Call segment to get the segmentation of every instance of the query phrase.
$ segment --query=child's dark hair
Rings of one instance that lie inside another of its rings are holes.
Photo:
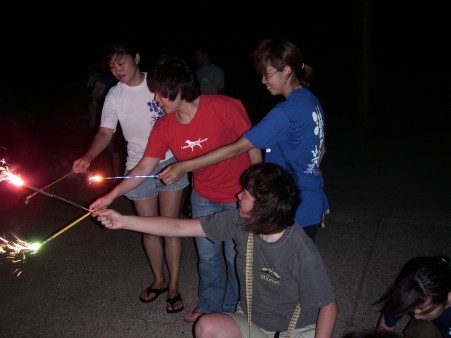
[[[382,304],[379,312],[389,314],[395,316],[401,316],[413,311],[430,299],[433,304],[446,304],[448,299],[448,294],[451,290],[451,279],[450,258],[446,256],[420,256],[409,260],[402,268],[394,282],[380,298],[372,305]]]
[[[200,94],[200,89],[197,77],[191,68],[185,60],[179,57],[167,55],[161,55],[153,65],[150,70],[147,77],[147,84],[150,90],[151,91],[171,100],[174,101],[179,93],[181,93],[181,99],[190,102],[194,101]]]
[[[297,207],[300,201],[300,196],[299,191],[292,176],[280,166],[270,163],[261,163],[253,165],[243,172],[240,179],[241,187],[245,189],[253,196],[255,200],[250,219],[248,219],[245,226],[247,231],[257,234],[268,234],[277,233],[294,224],[294,218]]]

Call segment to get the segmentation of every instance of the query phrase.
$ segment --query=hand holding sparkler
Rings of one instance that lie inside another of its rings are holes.
[[[75,160],[72,167],[73,172],[78,173],[85,173],[90,165],[91,163],[92,162],[88,160],[86,156],[84,156],[80,158]]]
[[[109,206],[114,200],[117,197],[112,190],[109,193],[102,196],[95,200],[90,206],[90,210],[96,210],[103,209]]]
[[[93,212],[93,216],[96,217],[98,221],[108,229],[112,229],[116,230],[119,229],[123,229],[126,225],[126,223],[123,215],[114,210],[110,209],[104,209],[100,210],[97,210]]]
[[[185,170],[183,162],[179,162],[171,164],[164,169],[160,172],[159,177],[164,183],[164,184],[168,185],[178,181],[187,171]]]

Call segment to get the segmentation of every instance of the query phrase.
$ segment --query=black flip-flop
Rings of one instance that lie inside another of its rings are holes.
[[[175,297],[171,298],[167,297],[166,302],[170,304],[172,308],[173,309],[170,309],[166,308],[166,312],[169,314],[176,313],[180,312],[184,310],[184,307],[181,295],[179,292]],[[179,308],[174,308],[174,304],[179,301],[182,302],[182,306]]]
[[[146,290],[147,295],[153,293],[156,295],[153,297],[148,299],[144,299],[140,296],[139,298],[141,302],[149,303],[155,300],[159,297],[159,295],[168,291],[168,287],[166,287],[159,289],[152,288],[150,285]]]

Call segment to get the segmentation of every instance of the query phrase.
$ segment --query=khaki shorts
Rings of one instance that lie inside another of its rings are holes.
[[[247,317],[243,312],[238,305],[236,313],[226,313],[234,319],[239,327],[241,334],[241,338],[249,338],[249,329]],[[314,324],[302,328],[294,329],[289,338],[314,338],[316,329],[316,325]],[[273,338],[277,332],[272,331],[268,331],[261,328],[252,323],[251,330],[252,338]],[[286,335],[286,331],[282,331],[278,337],[283,338],[287,337]]]

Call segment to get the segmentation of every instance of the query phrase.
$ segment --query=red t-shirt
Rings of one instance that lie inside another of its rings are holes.
[[[183,124],[179,122],[175,113],[166,114],[156,122],[149,136],[147,148],[143,156],[157,158],[163,158],[166,151],[170,149],[178,161],[183,161],[197,157],[217,148],[235,142],[246,131],[252,127],[251,123],[243,104],[238,100],[224,95],[201,95],[196,113],[189,124]],[[194,179],[194,189],[201,196],[214,202],[227,203],[236,201],[236,195],[241,189],[239,178],[243,171],[249,167],[251,163],[247,152],[240,155],[207,167],[197,169],[192,172]]]

